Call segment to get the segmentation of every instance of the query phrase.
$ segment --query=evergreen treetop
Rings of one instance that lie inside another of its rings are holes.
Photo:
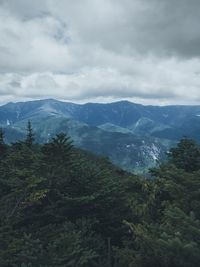
[[[33,131],[30,119],[27,124],[27,136],[26,134],[25,144],[30,148],[31,148],[35,140]]]

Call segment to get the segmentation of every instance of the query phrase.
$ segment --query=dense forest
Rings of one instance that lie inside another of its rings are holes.
[[[150,169],[148,177],[137,176],[126,172],[113,165],[105,158],[101,158],[84,151],[74,148],[71,139],[62,133],[58,134],[49,142],[41,145],[34,142],[35,138],[30,122],[28,122],[26,139],[8,145],[4,143],[4,133],[0,130],[0,267],[121,267],[195,267],[199,265],[200,259],[200,147],[195,141],[185,138],[181,139],[177,146],[168,152],[168,160],[155,169]]]

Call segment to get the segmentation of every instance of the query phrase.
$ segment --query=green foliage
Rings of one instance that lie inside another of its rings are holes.
[[[56,164],[63,164],[67,161],[68,161],[70,157],[70,153],[73,146],[72,147],[72,143],[70,140],[64,133],[59,133],[61,134],[57,134],[52,140],[52,142],[46,144],[42,147],[42,151],[45,157],[46,158],[44,159],[50,163],[55,165],[55,161],[56,159]]]
[[[147,178],[131,175],[114,166],[105,158],[100,158],[80,150],[74,148],[71,141],[66,135],[61,133],[55,136],[50,142],[43,145],[33,145],[33,139],[25,142],[14,143],[8,146],[3,143],[3,134],[0,146],[5,145],[5,151],[0,157],[0,267],[102,267],[195,267],[199,265],[200,257],[200,174],[198,165],[199,145],[188,139],[181,140],[177,147],[170,150],[169,161],[163,164],[159,168],[151,170],[151,177]]]
[[[4,144],[4,133],[2,128],[0,128],[0,144]]]
[[[27,133],[25,143],[29,148],[32,147],[33,144],[35,140],[33,131],[32,126],[30,121],[28,121],[27,128]]]
[[[0,161],[1,159],[5,155],[7,148],[7,146],[4,141],[4,132],[2,128],[0,128]]]
[[[125,222],[131,233],[131,238],[125,240],[123,249],[116,249],[118,257],[118,266],[159,267],[193,267],[198,266],[200,259],[200,190],[200,174],[196,158],[198,157],[199,145],[191,140],[183,139],[177,146],[170,151],[169,158],[169,162],[163,164],[157,169],[151,170],[152,179],[146,181],[142,190],[144,194],[142,203],[137,202],[132,204],[132,208],[137,220],[133,221]],[[139,203],[141,210],[137,209]],[[191,162],[191,167],[187,164]],[[193,165],[192,157],[195,162]]]
[[[171,163],[172,163],[178,168],[183,169],[188,172],[200,170],[200,148],[199,146],[194,140],[186,138],[184,138],[178,143],[177,147],[173,148],[170,149],[170,151],[168,155],[170,159]]]
[[[60,133],[48,143],[40,146],[27,145],[27,142],[18,142],[10,145],[0,164],[0,240],[5,243],[0,249],[1,266],[64,266],[80,266],[84,267],[97,266],[107,266],[107,238],[111,238],[113,244],[119,244],[124,232],[123,218],[128,216],[128,211],[125,201],[124,186],[122,186],[121,176],[115,168],[107,161],[73,148],[71,140],[65,135]]]

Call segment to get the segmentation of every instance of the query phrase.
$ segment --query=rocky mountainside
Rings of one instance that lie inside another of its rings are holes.
[[[27,120],[31,121],[39,142],[46,142],[57,133],[61,131],[68,133],[74,141],[76,146],[110,158],[116,164],[127,170],[141,172],[150,167],[155,165],[157,161],[163,159],[168,148],[183,136],[191,137],[200,141],[200,106],[145,106],[126,101],[122,101],[108,104],[104,104],[90,103],[81,105],[72,103],[58,101],[51,99],[45,100],[14,103],[9,103],[0,107],[0,126],[5,129],[7,142],[11,142],[24,137],[26,128]]]

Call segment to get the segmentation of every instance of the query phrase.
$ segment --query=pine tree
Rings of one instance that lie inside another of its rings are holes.
[[[57,134],[56,137],[53,138],[51,142],[44,145],[42,149],[43,154],[46,161],[47,162],[53,166],[56,165],[57,167],[58,163],[66,165],[69,161],[72,150],[73,147],[72,142],[69,137],[65,134],[63,133],[59,133],[61,134]]]
[[[27,133],[25,143],[29,148],[31,148],[35,140],[33,131],[32,126],[30,121],[28,121],[27,128]]]
[[[2,128],[0,128],[0,144],[4,144],[4,132]]]
[[[196,171],[200,169],[200,147],[194,140],[187,138],[182,138],[178,144],[177,147],[173,148],[171,148],[168,154],[170,162],[176,166],[178,168],[183,169],[188,172],[191,172]]]
[[[4,141],[4,132],[2,128],[0,128],[0,158],[2,158],[5,154],[7,147]]]

